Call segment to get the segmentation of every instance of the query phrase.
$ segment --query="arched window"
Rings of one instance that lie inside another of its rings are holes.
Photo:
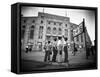
[[[56,34],[56,27],[54,27],[53,30],[53,34]]]
[[[51,37],[50,36],[46,36],[46,40],[49,41],[50,41]]]
[[[67,27],[67,24],[64,25]]]
[[[41,20],[41,24],[43,24],[43,20]]]
[[[48,22],[49,26],[51,23],[49,20]]]
[[[56,25],[56,22],[54,22],[54,25]]]
[[[51,28],[49,27],[47,27],[47,33],[50,34],[51,32]]]
[[[61,24],[63,23],[59,23],[59,26],[63,25]]]
[[[32,24],[31,29],[34,29],[34,25],[33,26]]]
[[[42,39],[43,37],[43,26],[40,26],[39,29],[39,39]]]
[[[68,36],[68,31],[69,30],[65,29],[65,36]]]
[[[41,18],[44,18],[44,15],[42,15]]]
[[[35,20],[33,20],[32,23],[35,23]]]
[[[58,34],[61,35],[62,33],[62,29],[60,27],[58,30]]]
[[[26,20],[23,20],[24,23],[26,23]]]
[[[79,36],[77,36],[76,39],[77,42],[79,42]]]
[[[25,29],[27,27],[24,25],[23,24],[22,29]]]
[[[60,29],[59,27],[59,31],[62,31],[61,27]]]

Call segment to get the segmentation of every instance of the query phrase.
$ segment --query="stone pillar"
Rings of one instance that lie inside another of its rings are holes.
[[[28,23],[25,30],[24,41],[24,48],[25,50],[25,46],[28,44],[30,33],[30,25]]]
[[[85,37],[83,32],[83,46],[85,49]]]
[[[43,48],[45,44],[46,38],[46,30],[47,22],[45,17],[44,19],[43,28],[44,26],[43,30],[43,34],[42,45],[43,43],[42,48]]]
[[[72,24],[68,23],[68,39],[67,43],[68,41],[68,47],[69,45],[68,51],[71,51],[71,25]]]
[[[68,24],[68,42],[71,43],[71,34],[72,36],[71,31],[71,26],[72,25]]]

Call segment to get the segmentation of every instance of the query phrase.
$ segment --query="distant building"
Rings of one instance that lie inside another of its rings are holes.
[[[83,48],[84,46],[84,35],[82,34],[74,38],[73,37],[73,29],[77,28],[79,26],[75,24],[70,22],[70,19],[71,18],[62,16],[54,15],[46,13],[39,12],[38,15],[39,16],[33,17],[22,17],[21,20],[21,36],[22,48],[24,49],[26,45],[30,44],[34,45],[32,46],[33,50],[42,50],[43,47],[45,42],[49,40],[52,42],[54,39],[55,38],[62,37],[63,35],[68,38],[69,48],[70,50],[72,47],[73,41],[75,41],[75,43],[79,46],[80,44]],[[88,33],[86,33],[88,42],[92,42],[91,41],[89,37]]]

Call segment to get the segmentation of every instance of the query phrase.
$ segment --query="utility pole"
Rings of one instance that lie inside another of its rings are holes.
[[[44,7],[43,9],[43,14],[44,12]]]
[[[67,17],[67,11],[65,9],[65,17]]]
[[[84,38],[84,42],[86,54],[86,59],[88,59],[88,54],[87,47],[86,34],[86,30],[85,23],[85,19],[83,17],[83,30]]]

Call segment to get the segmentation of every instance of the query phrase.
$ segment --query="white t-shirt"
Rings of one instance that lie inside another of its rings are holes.
[[[28,48],[28,45],[25,47]]]
[[[58,50],[62,50],[63,44],[61,40],[58,40],[57,45]]]
[[[62,45],[62,41],[60,40],[58,40],[57,45],[58,47],[61,43]]]
[[[65,45],[66,43],[67,42],[63,39],[65,38],[62,38],[62,44]]]

